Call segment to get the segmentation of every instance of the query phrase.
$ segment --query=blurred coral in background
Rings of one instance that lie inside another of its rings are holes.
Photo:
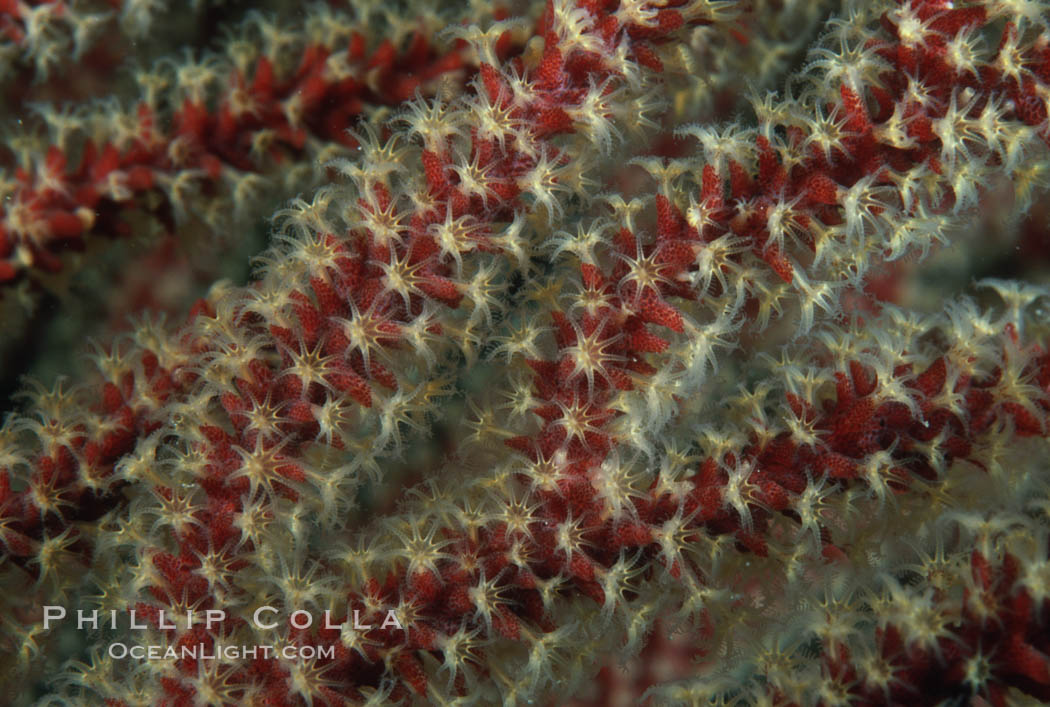
[[[0,431],[0,687],[15,704],[226,705],[677,705],[1010,704],[1050,700],[1050,352],[1049,348],[1050,5],[1037,1],[556,0],[512,3],[357,2],[296,3],[0,0],[0,318],[0,385],[8,409]],[[120,647],[156,647],[151,658],[121,654]],[[45,606],[68,614],[45,628]],[[78,627],[76,611],[102,618]]]

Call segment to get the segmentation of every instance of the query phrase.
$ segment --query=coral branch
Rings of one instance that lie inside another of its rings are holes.
[[[1039,284],[984,275],[968,297],[943,284],[930,313],[915,293],[939,262],[971,247],[966,222],[1005,196],[1016,224],[1045,187],[1050,157],[1048,11],[1041,3],[846,2],[780,94],[769,92],[768,46],[755,28],[790,8],[699,0],[548,0],[537,16],[457,23],[437,41],[432,28],[374,44],[346,23],[286,50],[276,24],[256,27],[273,45],[222,67],[205,60],[176,68],[176,92],[142,102],[123,136],[28,151],[4,207],[0,245],[23,268],[49,262],[52,243],[115,229],[145,194],[166,189],[158,214],[226,202],[225,186],[326,154],[324,185],[275,212],[275,243],[257,259],[257,278],[244,288],[221,281],[173,326],[145,316],[126,337],[96,351],[94,383],[30,387],[25,408],[0,426],[0,579],[11,588],[0,638],[16,657],[6,680],[39,674],[58,633],[36,622],[45,605],[69,604],[146,627],[107,627],[65,665],[48,700],[116,704],[530,704],[574,693],[609,660],[686,648],[696,664],[669,681],[650,664],[633,699],[655,703],[879,704],[980,697],[995,705],[1048,697],[1047,576],[1050,492],[1044,459],[1050,423],[1049,293]],[[749,118],[715,126],[699,111],[704,58],[720,69],[756,61]],[[113,646],[158,647],[164,657],[126,665]],[[181,196],[184,179],[208,184],[198,201]],[[696,46],[715,33],[728,43],[719,52]],[[684,635],[666,643],[653,627],[670,627]],[[457,80],[431,92],[428,84],[449,72]]]

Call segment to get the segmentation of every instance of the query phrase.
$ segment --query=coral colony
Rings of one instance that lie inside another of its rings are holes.
[[[1050,700],[1050,322],[1048,190],[1050,183],[1050,3],[1037,0],[555,0],[513,3],[268,3],[265,12],[211,2],[0,0],[0,67],[6,97],[0,175],[0,291],[7,362],[79,301],[119,301],[120,326],[77,322],[88,364],[23,380],[0,427],[0,688],[9,704],[74,705],[1010,705]],[[221,278],[184,307],[169,290],[179,253],[217,262],[269,217],[270,239],[241,285]]]

